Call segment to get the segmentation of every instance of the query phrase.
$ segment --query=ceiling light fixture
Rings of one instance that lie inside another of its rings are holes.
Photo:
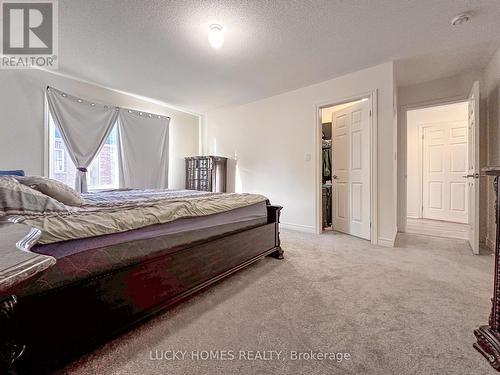
[[[451,22],[451,25],[456,26],[466,23],[470,21],[471,15],[467,13],[465,13],[455,16]]]
[[[209,32],[208,39],[210,44],[213,48],[218,49],[224,44],[224,35],[223,28],[221,25],[217,24],[211,24],[209,28]]]

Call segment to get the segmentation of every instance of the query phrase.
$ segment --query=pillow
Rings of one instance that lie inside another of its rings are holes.
[[[0,216],[11,215],[28,215],[52,212],[68,212],[70,209],[60,202],[40,192],[20,183],[13,176],[0,176]]]
[[[0,176],[9,176],[7,175],[14,176],[25,176],[24,170],[0,170]]]
[[[80,194],[62,182],[44,177],[36,176],[28,176],[24,177],[15,177],[20,183],[38,191],[66,205],[80,207],[84,202],[84,201]]]

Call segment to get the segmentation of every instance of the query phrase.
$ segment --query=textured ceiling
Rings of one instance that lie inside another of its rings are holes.
[[[500,42],[500,0],[299,0],[252,0],[242,1],[186,0],[172,1],[148,0],[60,0],[59,5],[59,68],[61,72],[106,86],[163,101],[200,112],[213,108],[248,102],[298,88],[391,60],[397,61],[398,84],[403,86],[483,68]],[[226,43],[220,50],[211,49],[207,41],[208,25],[219,22],[226,30]],[[457,27],[450,26],[450,20],[461,11],[470,11],[474,14],[470,23]]]

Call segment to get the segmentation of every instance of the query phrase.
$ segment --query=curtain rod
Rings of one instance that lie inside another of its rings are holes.
[[[171,118],[170,116],[160,115],[143,111],[135,110],[127,108],[116,106],[110,106],[115,108],[118,110],[124,110],[130,113],[134,113],[140,116],[152,118],[159,118],[157,119],[165,118],[170,120]],[[46,88],[47,91],[53,90],[57,92],[61,93],[62,96],[66,97],[68,96],[75,99],[77,102],[81,103],[85,102],[90,103],[91,106],[96,106],[97,103],[68,94],[56,88],[47,85]],[[105,108],[111,107],[100,103],[98,104],[101,105]]]

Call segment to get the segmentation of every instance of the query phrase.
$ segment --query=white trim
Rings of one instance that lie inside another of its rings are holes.
[[[378,89],[347,97],[336,98],[319,103],[314,104],[314,125],[315,143],[314,147],[315,163],[315,223],[314,233],[321,234],[322,230],[321,216],[322,208],[321,203],[322,195],[321,172],[322,158],[321,150],[322,132],[321,109],[327,107],[338,105],[366,98],[369,99],[371,115],[370,118],[370,135],[371,157],[371,169],[370,173],[371,177],[370,185],[371,197],[370,195],[371,205],[371,227],[370,238],[371,244],[376,245],[379,239],[378,236],[378,110]]]
[[[311,226],[291,223],[280,222],[280,226],[282,229],[291,230],[308,233],[311,233],[316,234],[315,228]]]
[[[395,228],[392,238],[379,237],[378,240],[378,245],[386,247],[394,247],[395,244],[398,231],[398,230],[399,229]]]
[[[378,89],[375,89],[370,95],[371,111],[372,111],[370,131],[371,129],[371,227],[371,243],[375,245],[378,244],[378,167]]]
[[[397,225],[399,232],[406,232],[407,218],[407,187],[406,183],[407,169],[407,112],[413,110],[453,104],[468,101],[468,95],[459,95],[451,97],[419,102],[417,103],[403,105],[399,107],[400,115],[399,130],[400,154],[398,158],[397,175],[398,199],[398,206]]]
[[[378,245],[385,247],[394,247],[395,241],[395,236],[391,239],[386,238],[382,237],[379,237],[378,240]]]
[[[45,91],[44,98],[44,132],[43,155],[43,173],[44,177],[49,177],[50,169],[49,151],[50,147],[49,130],[49,112],[46,91]]]
[[[424,211],[423,204],[424,203],[423,196],[423,175],[424,167],[423,163],[424,153],[424,128],[431,125],[425,124],[421,124],[418,126],[417,133],[418,140],[417,147],[417,154],[418,176],[418,209],[417,213],[418,218],[423,218],[423,209]]]
[[[204,143],[205,122],[205,121],[204,117],[205,116],[202,115],[198,116],[198,153],[199,155],[203,155],[204,149],[205,148]]]

